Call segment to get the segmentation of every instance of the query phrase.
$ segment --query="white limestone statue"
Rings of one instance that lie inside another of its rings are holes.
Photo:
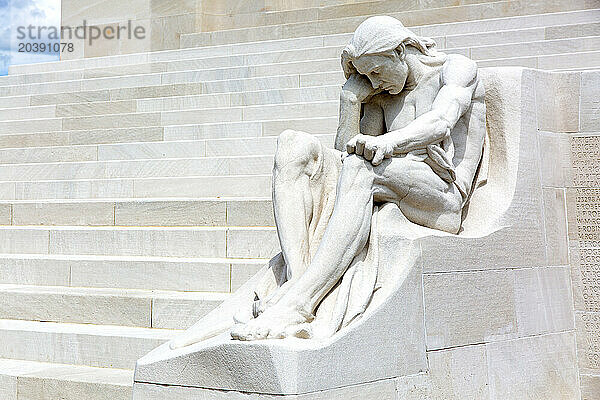
[[[254,299],[235,302],[208,317],[171,342],[172,350],[207,339],[229,330],[233,339],[246,341],[284,337],[327,338],[359,319],[373,302],[374,295],[394,271],[384,274],[378,261],[382,247],[376,242],[379,208],[388,203],[396,204],[407,226],[414,224],[452,234],[460,232],[464,209],[469,199],[480,164],[486,132],[484,92],[475,63],[467,57],[436,52],[432,40],[416,36],[393,17],[371,17],[360,25],[342,54],[342,64],[347,80],[341,91],[339,125],[334,149],[327,148],[309,134],[287,130],[279,136],[273,176],[273,206],[282,252],[272,260],[266,272],[251,283]]]

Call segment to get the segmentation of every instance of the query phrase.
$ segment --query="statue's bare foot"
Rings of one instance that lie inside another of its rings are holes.
[[[231,331],[231,335],[234,339],[247,341],[271,338],[284,338],[289,336],[310,337],[310,330],[307,323],[313,318],[305,313],[299,311],[297,307],[289,306],[285,305],[280,302],[266,309],[262,314],[245,324],[238,324],[233,327]]]
[[[266,309],[271,307],[275,305],[289,290],[295,281],[296,280],[291,280],[286,282],[279,287],[269,296],[265,299],[260,299],[255,301],[253,305],[253,315],[255,318],[262,314]]]

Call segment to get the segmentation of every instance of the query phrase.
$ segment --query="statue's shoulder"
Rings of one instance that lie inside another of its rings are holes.
[[[477,66],[476,62],[469,58],[459,54],[449,54],[442,68],[440,76],[443,84],[452,84],[462,86],[469,86],[477,81]]]

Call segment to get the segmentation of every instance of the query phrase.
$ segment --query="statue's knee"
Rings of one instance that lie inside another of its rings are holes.
[[[311,135],[306,133],[292,130],[284,130],[279,136],[277,142],[277,147],[274,162],[274,168],[277,170],[287,166],[293,166],[304,167],[312,161],[317,159],[320,151],[320,144],[318,140]]]
[[[350,174],[355,175],[359,173],[362,173],[368,170],[368,166],[369,162],[362,157],[357,155],[350,155],[344,159],[342,167],[342,174]]]
[[[350,155],[344,159],[341,174],[341,185],[340,189],[346,189],[350,190],[365,186],[373,185],[374,175],[370,162],[364,159],[363,157],[355,155]],[[347,188],[344,187],[346,184]]]

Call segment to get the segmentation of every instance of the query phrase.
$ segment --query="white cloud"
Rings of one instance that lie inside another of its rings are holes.
[[[2,59],[5,60],[10,57],[10,64],[21,64],[57,60],[59,57],[58,53],[48,52],[41,53],[27,52],[18,52],[21,43],[36,42],[48,43],[52,41],[48,38],[49,30],[45,29],[38,30],[38,27],[49,27],[53,26],[60,30],[60,21],[61,7],[60,0],[0,0],[0,51]],[[35,34],[31,37],[27,34],[25,38],[18,37],[18,27],[24,27],[26,33],[29,26],[35,27],[32,32]],[[38,32],[42,33],[38,38]]]

